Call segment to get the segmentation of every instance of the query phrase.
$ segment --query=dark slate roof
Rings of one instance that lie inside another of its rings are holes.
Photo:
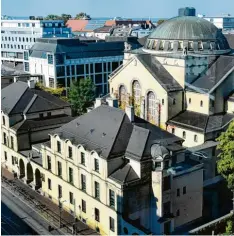
[[[205,75],[201,76],[191,84],[194,86],[201,89],[206,92],[209,92],[213,87],[219,83],[222,78],[231,70],[234,68],[234,56],[221,56],[211,64],[209,68],[206,72]],[[233,86],[234,88],[234,83]]]
[[[74,117],[68,116],[60,116],[56,117],[53,117],[45,119],[26,120],[19,122],[13,126],[12,125],[12,129],[16,130],[18,132],[28,132],[29,129],[33,131],[34,129],[47,128],[48,130],[48,126],[52,126],[55,128],[59,127],[63,124],[65,124],[69,122],[74,119]]]
[[[110,33],[113,28],[112,26],[105,26],[98,28],[94,29],[94,32],[97,33]]]
[[[32,157],[31,160],[32,161],[36,163],[41,166],[42,166],[42,154],[32,149],[33,150],[28,150],[20,151],[20,152],[23,156],[28,157],[29,155],[30,153]]]
[[[117,152],[124,154],[129,138],[131,134],[131,124],[129,120],[125,118],[125,114],[122,110],[107,106],[100,106],[92,111],[81,116],[77,118],[69,123],[64,125],[60,128],[50,133],[53,134],[58,134],[61,138],[65,139],[69,139],[75,144],[81,144],[85,146],[88,150],[95,150],[99,152],[101,156],[105,158],[109,158],[113,154]]]
[[[181,90],[183,89],[180,85],[173,77],[161,64],[156,58],[155,56],[148,54],[137,54],[136,56],[145,67],[153,76],[157,81],[167,92]]]
[[[131,166],[132,165],[127,164],[125,165],[121,168],[116,171],[109,176],[109,178],[113,179],[122,184],[137,180],[139,180],[139,178],[135,171],[134,170]]]
[[[97,42],[83,42],[77,38],[61,39],[51,38],[53,39],[48,39],[42,38],[44,39],[38,39],[36,43],[32,47],[30,50],[30,56],[40,58],[46,58],[46,53],[49,52],[56,54],[66,53],[67,59],[80,58],[97,57],[112,56],[123,55],[124,48],[124,44],[121,42],[107,42],[103,41]]]
[[[126,155],[129,157],[140,160],[143,156],[146,145],[150,131],[146,129],[142,128],[138,126],[134,125],[130,139],[126,150]]]
[[[214,141],[210,140],[202,144],[197,146],[187,148],[187,150],[191,152],[195,152],[206,149],[214,147],[216,147],[219,142]]]
[[[65,107],[70,107],[69,103],[65,102],[57,97],[50,94],[44,91],[36,89],[30,89],[27,83],[19,81],[15,82],[17,83],[13,83],[1,90],[2,92],[1,97],[2,105],[2,109],[4,113],[9,114],[17,114],[25,112],[26,113],[33,113],[51,110],[57,109],[61,109]]]
[[[104,105],[103,105],[93,110],[92,111],[81,116],[53,131],[49,134],[53,135],[57,134],[61,138],[65,140],[68,139],[75,145],[83,145],[86,149],[91,151],[94,150],[98,152],[100,156],[106,159],[121,155],[125,155],[138,161],[141,161],[143,157],[148,158],[150,157],[150,148],[153,143],[160,143],[166,145],[182,141],[182,139],[149,123],[141,118],[135,117],[135,122],[131,123],[127,115],[122,110]]]
[[[171,119],[167,122],[168,124],[173,125],[187,129],[199,132],[206,133],[212,132],[212,131],[221,129],[231,122],[230,121],[234,119],[234,114],[227,114],[229,113],[223,114],[207,115],[195,112],[189,111],[185,111],[178,114],[178,115]]]

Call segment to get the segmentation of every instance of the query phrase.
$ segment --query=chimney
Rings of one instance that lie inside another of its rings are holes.
[[[126,113],[130,121],[133,122],[134,120],[134,107],[132,106],[126,105],[125,109],[125,113]]]
[[[94,108],[96,108],[102,105],[102,98],[96,98],[94,106]]]
[[[14,83],[16,83],[18,81],[19,77],[20,76],[14,76]]]
[[[118,100],[116,98],[108,97],[107,99],[106,97],[106,102],[107,102],[109,106],[113,107],[118,108]]]
[[[34,79],[30,79],[26,82],[28,82],[28,86],[30,89],[34,89],[35,87],[35,80]]]

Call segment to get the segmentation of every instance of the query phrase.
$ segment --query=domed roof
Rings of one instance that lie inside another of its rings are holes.
[[[184,55],[197,53],[202,54],[212,54],[210,55],[218,54],[216,55],[230,53],[231,50],[227,41],[221,30],[208,21],[204,19],[198,17],[192,16],[182,16],[173,18],[166,21],[157,27],[148,37],[145,43],[143,50],[145,50],[149,53],[183,53]]]
[[[208,21],[202,18],[191,16],[184,16],[182,17],[178,17],[172,18],[166,21],[157,27],[149,36],[149,38],[161,39],[178,40],[213,40],[218,38],[216,37],[222,36],[224,37],[221,32],[218,28]]]
[[[160,157],[164,159],[164,157],[168,156],[169,154],[169,152],[165,147],[158,144],[153,144],[151,147],[151,155],[153,159],[156,159]]]

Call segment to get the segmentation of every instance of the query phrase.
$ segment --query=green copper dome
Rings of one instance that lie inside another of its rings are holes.
[[[231,50],[227,41],[221,30],[208,21],[204,19],[198,17],[192,16],[182,16],[173,18],[166,21],[157,27],[148,37],[143,49],[150,53],[176,53],[191,54],[195,53],[204,54],[227,54]]]
[[[176,17],[168,20],[160,25],[150,34],[149,38],[161,39],[178,40],[213,40],[217,38],[218,37],[224,37],[218,28],[208,21],[204,19],[198,17],[188,16],[184,16],[182,17]]]

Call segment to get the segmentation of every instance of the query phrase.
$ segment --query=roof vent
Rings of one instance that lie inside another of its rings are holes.
[[[102,136],[104,136],[102,137],[106,136],[106,133],[103,132]]]
[[[77,127],[80,125],[77,121],[76,126]]]
[[[94,129],[92,129],[90,130],[91,134],[96,130]]]

